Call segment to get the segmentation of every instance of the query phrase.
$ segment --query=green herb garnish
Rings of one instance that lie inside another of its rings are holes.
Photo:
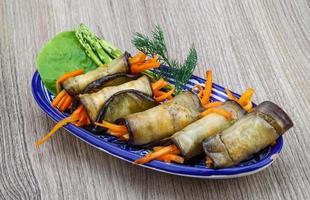
[[[176,60],[170,58],[168,52],[163,32],[160,26],[156,25],[152,34],[152,40],[147,36],[140,33],[135,33],[132,42],[138,50],[139,50],[150,56],[154,56],[155,54],[159,55],[159,59],[160,59],[162,63],[169,66],[168,70],[164,70],[162,67],[155,71],[158,76],[163,77],[167,79],[170,74],[174,78],[175,82],[176,93],[178,93],[182,90],[182,86],[185,86],[192,74],[197,64],[197,52],[195,48],[191,47],[188,55],[183,65]]]

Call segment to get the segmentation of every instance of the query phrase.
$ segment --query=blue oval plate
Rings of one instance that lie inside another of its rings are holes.
[[[197,159],[190,162],[190,164],[180,164],[166,163],[156,160],[140,166],[167,173],[176,175],[199,178],[230,178],[243,176],[255,173],[269,166],[275,159],[282,149],[283,143],[283,139],[281,136],[273,147],[268,147],[248,160],[243,162],[237,166],[220,169],[212,169],[205,166],[203,158]],[[112,136],[97,136],[86,130],[78,127],[72,124],[63,127],[72,134],[93,146],[111,155],[131,163],[135,160],[149,152],[149,150],[134,148],[127,145],[126,142],[120,141],[116,138]],[[56,122],[57,122],[67,116],[51,106],[51,102],[53,98],[53,95],[47,91],[37,71],[36,71],[32,80],[32,92],[36,101],[43,111],[46,112],[51,119]],[[227,98],[224,88],[216,84],[213,84],[212,95],[212,100],[220,101],[224,102]],[[185,90],[189,90],[196,84],[204,85],[205,80],[196,76],[192,76],[188,83],[184,88]],[[240,97],[240,95],[233,93],[238,97]],[[170,80],[173,84],[173,80]]]

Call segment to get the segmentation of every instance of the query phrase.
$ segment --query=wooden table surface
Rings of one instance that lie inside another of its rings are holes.
[[[67,1],[1,0],[0,5],[0,105],[1,109],[0,166],[0,199],[310,199],[310,156],[309,151],[310,115],[310,2],[303,0],[243,0],[185,1],[101,0],[94,1],[74,0]],[[163,27],[171,54],[179,59],[184,58],[193,42],[199,53],[199,64],[194,74],[202,76],[207,69],[212,69],[214,73],[214,81],[240,93],[250,86],[256,89],[255,101],[271,100],[282,106],[291,116],[296,126],[285,134],[285,145],[281,155],[274,164],[263,171],[251,176],[226,180],[204,180],[174,176],[134,166],[104,153],[94,148],[62,130],[39,149],[34,148],[34,142],[45,134],[55,124],[38,107],[31,94],[31,78],[36,69],[35,58],[40,48],[57,33],[78,26],[80,22],[84,22],[99,35],[103,36],[121,48],[135,53],[131,40],[132,32],[150,33],[154,24],[159,24]]]

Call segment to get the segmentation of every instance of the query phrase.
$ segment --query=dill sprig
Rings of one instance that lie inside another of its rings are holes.
[[[168,79],[169,75],[174,78],[175,82],[176,93],[179,93],[186,84],[191,76],[194,70],[197,63],[197,53],[196,49],[192,46],[186,59],[184,64],[179,63],[178,61],[169,57],[168,51],[163,32],[160,26],[157,24],[152,32],[152,40],[147,36],[140,33],[135,33],[132,42],[137,49],[141,51],[150,56],[158,55],[160,60],[163,65],[169,66],[168,70],[162,67],[155,71],[156,75],[157,73],[157,78],[162,77]]]

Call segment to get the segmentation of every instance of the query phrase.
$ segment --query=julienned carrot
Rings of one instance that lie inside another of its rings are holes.
[[[80,115],[83,110],[83,107],[81,106],[73,112],[71,116],[64,119],[60,121],[54,126],[52,130],[41,139],[36,142],[36,146],[37,148],[46,141],[60,128],[66,125],[71,122],[75,122],[79,120]]]
[[[110,123],[106,121],[102,121],[102,123],[99,123],[95,122],[95,124],[101,127],[107,128],[110,131],[115,133],[124,134],[128,133],[128,130],[126,126],[124,125],[115,125],[117,124]]]
[[[73,100],[71,96],[68,95],[65,99],[63,103],[60,105],[59,110],[63,112],[64,111],[69,108],[72,103],[72,99]]]
[[[223,103],[224,102],[217,101],[216,102],[212,102],[205,105],[204,106],[205,110],[206,109],[217,107],[222,105]]]
[[[118,138],[120,139],[128,141],[129,139],[129,134],[128,133],[123,135],[122,135]]]
[[[251,102],[251,99],[254,93],[254,89],[252,88],[248,88],[242,95],[239,99],[239,103],[241,106],[245,106],[250,100]]]
[[[134,57],[130,58],[128,58],[129,63],[132,64],[141,63],[146,59],[147,55],[142,52],[138,52]]]
[[[59,93],[58,94],[54,99],[52,102],[52,106],[55,107],[56,107],[61,100],[67,93],[65,90],[63,90]]]
[[[177,149],[178,149],[176,145],[170,145],[168,146],[167,146],[157,151],[150,153],[145,156],[134,161],[135,164],[144,164],[153,160],[157,159],[157,158],[166,154],[168,154],[176,150]]]
[[[80,75],[84,73],[84,70],[83,69],[80,69],[76,70],[66,73],[59,78],[58,78],[56,82],[56,86],[57,94],[59,93],[61,88],[60,85],[61,83],[70,78],[75,76]]]
[[[178,163],[184,163],[184,158],[181,156],[173,154],[166,154],[162,156],[161,156],[158,158],[156,159],[159,160],[170,163],[172,161]]]
[[[158,151],[164,148],[166,146],[157,146],[153,147],[153,149],[154,151]],[[170,152],[170,154],[180,154],[180,150],[178,148],[176,149],[175,150]]]
[[[162,78],[157,81],[153,83],[152,84],[152,88],[153,92],[154,90],[158,90],[166,86],[167,84],[168,86],[168,82],[167,82],[163,79]]]
[[[212,87],[212,72],[211,70],[207,70],[206,75],[206,80],[204,94],[202,98],[202,104],[204,105],[208,103],[210,99]]]
[[[194,85],[194,87],[192,88],[192,92],[194,92],[197,87],[198,93],[197,95],[201,101],[204,94],[204,90],[202,86],[198,84]]]
[[[164,101],[166,99],[170,98],[174,92],[175,89],[173,87],[173,89],[158,97],[155,97],[155,100],[158,102]]]
[[[156,68],[160,66],[160,62],[149,62],[149,63],[133,64],[131,66],[131,73],[133,74],[137,74],[148,69],[152,68]]]
[[[155,97],[161,96],[165,94],[166,94],[166,92],[159,90],[154,90],[153,92]],[[173,97],[171,95],[166,98],[169,100],[171,100]]]
[[[276,145],[276,140],[274,141],[270,144],[272,147]]]
[[[213,167],[213,163],[214,163],[212,159],[208,156],[206,156],[206,162],[205,162],[207,167],[212,168]]]
[[[231,120],[232,118],[232,113],[226,110],[218,108],[211,108],[204,111],[205,112],[200,113],[200,116],[203,117],[207,115],[212,113],[216,113],[223,116],[228,120]]]
[[[245,109],[245,110],[249,112],[253,107],[251,99],[250,99],[246,105],[242,107]]]
[[[234,96],[230,90],[226,89],[225,90],[228,96],[228,99],[236,101],[238,101],[238,99]]]

